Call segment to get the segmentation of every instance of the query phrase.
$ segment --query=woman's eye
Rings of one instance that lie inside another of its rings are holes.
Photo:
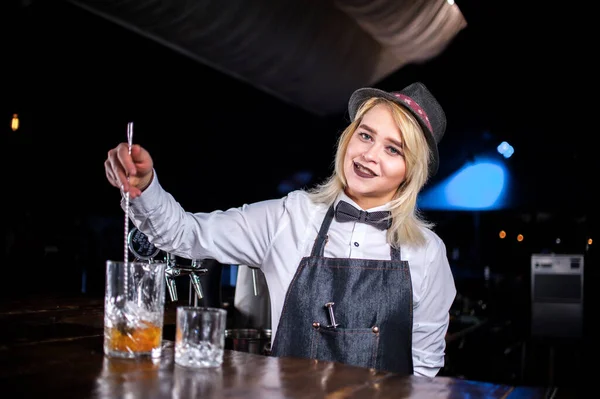
[[[362,132],[360,133],[359,134],[359,135],[362,139],[367,140],[371,140],[371,136],[369,134]]]
[[[394,147],[388,147],[389,151],[394,155],[400,155],[402,154],[401,151]]]

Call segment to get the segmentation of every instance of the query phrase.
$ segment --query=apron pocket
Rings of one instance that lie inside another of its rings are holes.
[[[314,329],[311,337],[311,358],[327,361],[333,361],[368,368],[375,368],[379,341],[379,332],[373,332],[374,328],[349,329],[339,328],[333,329],[321,328],[317,330]]]

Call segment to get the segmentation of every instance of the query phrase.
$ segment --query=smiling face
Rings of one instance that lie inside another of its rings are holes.
[[[343,161],[343,170],[346,181],[345,193],[363,209],[367,209],[382,205],[392,200],[399,186],[404,180],[406,176],[406,163],[404,154],[402,134],[389,106],[383,103],[379,103],[365,113],[359,125],[350,138],[346,150]]]

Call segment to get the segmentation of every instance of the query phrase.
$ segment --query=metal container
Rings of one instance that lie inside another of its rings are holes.
[[[262,355],[270,355],[271,351],[271,329],[229,329],[225,331],[225,349],[238,351]]]

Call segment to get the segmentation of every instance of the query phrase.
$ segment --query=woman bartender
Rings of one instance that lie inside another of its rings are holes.
[[[310,190],[296,190],[283,197],[207,213],[187,213],[161,185],[150,154],[138,145],[133,145],[130,156],[126,142],[109,151],[104,167],[109,183],[130,194],[131,221],[160,250],[189,259],[214,259],[223,264],[239,264],[260,268],[264,273],[270,293],[273,337],[272,352],[274,356],[293,356],[340,362],[387,371],[433,377],[444,366],[445,338],[449,321],[449,310],[456,292],[443,241],[433,232],[431,224],[421,218],[416,208],[417,196],[429,177],[436,173],[439,161],[437,145],[444,135],[446,119],[440,104],[422,83],[415,83],[395,93],[363,87],[352,94],[348,106],[351,122],[339,137],[333,173],[328,179]]]

